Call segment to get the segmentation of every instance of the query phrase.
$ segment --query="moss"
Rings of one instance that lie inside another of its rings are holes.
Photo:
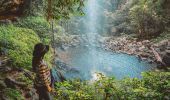
[[[22,28],[11,25],[7,25],[3,26],[0,26],[0,51],[6,54],[12,61],[12,66],[19,67],[23,67],[29,69],[31,68],[32,56],[33,49],[35,44],[41,42],[39,37],[38,36],[34,31],[30,29]],[[49,53],[45,56],[45,60],[46,60],[49,66],[51,66],[52,54],[52,48]]]
[[[16,66],[18,67],[31,68],[31,64],[32,56],[33,49],[35,44],[40,42],[40,40],[36,33],[33,31],[29,29],[16,27],[12,25],[7,25],[9,26],[0,26],[0,43],[1,47],[0,48],[1,52],[6,53],[9,58],[11,58],[12,62],[12,65],[16,67]],[[51,53],[49,53],[46,58],[47,58],[48,62],[50,57],[49,57]]]

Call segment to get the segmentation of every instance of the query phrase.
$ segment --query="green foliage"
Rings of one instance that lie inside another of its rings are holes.
[[[117,10],[113,12],[114,11],[108,12],[111,14],[108,14],[109,22],[112,24],[109,24],[109,25],[112,31],[112,29],[114,30],[109,33],[112,34],[118,34],[122,33],[131,34],[137,34],[138,38],[143,39],[148,39],[157,37],[161,34],[167,31],[167,30],[170,26],[170,5],[169,7],[170,1],[168,0],[121,0],[121,2]],[[115,4],[117,2],[116,0]]]
[[[78,80],[71,80],[73,81],[69,80],[71,81],[66,81],[62,83],[57,83],[55,84],[55,88],[57,92],[57,94],[56,99],[65,100],[65,99],[74,100],[82,99],[85,100],[92,100],[92,95],[90,95],[94,92],[93,89],[94,91],[93,86],[92,88],[89,84],[88,86],[88,82],[81,82],[81,81],[77,79]]]
[[[49,68],[52,68],[54,66],[52,65],[54,62],[53,63],[54,59],[55,55],[54,57],[54,51],[52,47],[51,46],[49,52],[45,55],[44,59],[46,62]],[[49,45],[49,44],[48,43],[48,45]]]
[[[46,3],[47,0],[25,0],[24,5],[24,15],[25,13],[28,17],[28,15],[35,16],[43,16],[44,15],[46,10],[45,7],[47,5],[47,1]]]
[[[29,78],[24,75],[24,73],[18,73],[18,74],[15,78],[16,81],[22,82],[26,84],[27,88],[32,88],[33,84],[33,81],[29,79]],[[33,74],[32,76],[34,76]]]
[[[34,31],[30,29],[24,28],[15,27],[14,25],[8,25],[4,26],[0,26],[0,42],[1,48],[0,46],[0,51],[5,53],[12,61],[12,65],[16,67],[18,67],[31,68],[32,64],[32,55],[33,49],[35,44],[41,42],[39,37],[38,36]],[[45,61],[46,60],[48,65],[51,66],[52,55],[52,49],[50,49],[50,50],[45,57]]]
[[[56,99],[65,100],[65,99],[76,100],[80,99],[87,100],[113,100],[111,99],[120,100],[159,100],[170,99],[170,91],[169,93],[170,85],[170,72],[147,72],[142,74],[144,78],[140,79],[135,78],[129,79],[131,78],[126,78],[122,80],[116,80],[113,78],[108,77],[104,77],[102,74],[98,74],[98,80],[94,81],[84,81],[76,80],[66,81],[62,83],[57,83],[55,84],[55,88],[57,92],[57,96],[55,96]]]
[[[53,1],[49,0],[48,1],[47,13],[48,19],[52,18],[57,19],[63,19],[61,18],[69,19],[71,15],[75,14],[73,15],[82,14],[83,16],[83,12],[82,8],[84,5],[84,1],[82,0],[51,0]]]
[[[3,97],[7,100],[24,100],[24,98],[21,93],[20,91],[14,89],[6,88],[3,92]]]
[[[166,31],[168,32],[165,32],[161,34],[160,35],[160,36],[152,39],[152,42],[157,43],[158,43],[163,40],[168,39],[170,38],[170,31]]]
[[[168,10],[170,6],[166,6],[168,5],[166,4],[170,2],[167,0],[156,0],[158,1],[152,0],[139,0],[135,5],[130,8],[130,13],[129,11],[131,21],[131,25],[135,28],[136,33],[138,33],[138,35],[141,39],[141,37],[146,38],[150,38],[158,36],[163,32],[164,32],[166,27],[170,27],[166,24],[170,22],[170,17],[169,19],[170,14],[169,12],[170,10]]]
[[[12,61],[12,65],[16,67],[21,67],[30,68],[31,66],[32,59],[32,55],[33,49],[35,44],[40,42],[39,38],[35,32],[29,29],[22,28],[16,27],[13,26],[13,25],[10,25],[6,26],[0,26],[0,43],[1,47],[0,48],[1,52],[5,52],[9,57]]]
[[[26,0],[24,3],[24,10],[26,15],[37,16],[42,16],[46,15],[48,19],[54,18],[55,19],[67,18],[67,19],[72,15],[81,15],[79,14],[83,15],[84,14],[82,8],[84,5],[84,1],[82,0]]]
[[[50,31],[49,33],[50,29],[50,26],[46,19],[42,17],[38,17],[31,16],[24,18],[19,21],[20,22],[15,23],[16,26],[24,28],[31,29],[35,32],[37,33],[40,38],[42,42],[47,43],[49,43],[50,39]]]

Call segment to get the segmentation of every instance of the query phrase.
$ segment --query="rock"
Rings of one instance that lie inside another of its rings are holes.
[[[170,67],[170,50],[168,50],[167,52],[166,50],[166,54],[162,57],[164,58],[162,59],[164,63],[165,63],[167,67]]]
[[[0,20],[4,20],[8,19],[11,20],[16,21],[16,16],[20,16],[18,15],[21,14],[23,12],[23,8],[24,2],[27,0],[0,0],[0,6],[1,4],[0,9]]]
[[[145,48],[145,46],[141,46],[140,48],[139,46],[139,51],[143,51]]]
[[[170,50],[170,40],[164,40],[159,43],[155,44],[154,44],[148,40],[139,41],[132,39],[128,38],[125,36],[121,36],[121,37],[107,38],[106,40],[102,40],[106,43],[103,43],[104,47],[110,50],[117,52],[123,52],[130,55],[138,55],[141,59],[149,61],[149,63],[153,63],[157,61],[156,60],[151,49],[151,46],[155,48],[155,49],[160,55],[161,57],[164,53],[165,55],[165,50]],[[164,61],[168,64],[169,67],[169,62],[170,62],[169,58],[166,56],[168,56],[167,53],[164,57]],[[162,66],[163,65],[159,66],[162,67]]]
[[[70,47],[66,45],[61,45],[61,50],[65,51],[66,50]]]
[[[137,42],[137,45],[142,45],[142,42]]]
[[[170,100],[170,97],[168,96],[164,96],[164,100]],[[169,94],[170,92],[170,91],[168,92]]]
[[[149,57],[150,54],[143,52],[142,51],[141,56],[146,58]]]
[[[0,90],[2,90],[6,88],[7,87],[4,81],[2,80],[0,80]]]
[[[9,67],[6,66],[4,71],[7,72],[11,71],[12,69],[13,68]]]
[[[141,42],[144,44],[147,44],[151,42],[149,40],[145,40]]]
[[[165,69],[166,66],[161,63],[162,62],[157,62],[157,68],[160,69]]]
[[[170,50],[166,50],[166,52],[169,56],[170,53]]]
[[[3,74],[4,73],[11,71],[13,69],[11,67],[5,66],[1,65],[3,66],[0,66],[0,70]]]
[[[6,78],[4,82],[5,82],[6,86],[9,88],[16,88],[15,84],[12,82],[14,81],[12,81],[8,78]]]
[[[29,98],[33,96],[33,95],[31,91],[30,91],[24,95],[26,96],[24,97]]]
[[[169,50],[170,50],[170,44],[169,47],[168,45],[166,49]]]
[[[148,63],[152,64],[153,62],[154,61],[150,59],[146,60],[148,61]]]
[[[6,19],[4,20],[0,20],[0,23],[3,24],[11,24],[12,23],[11,20]]]
[[[31,100],[38,100],[38,96],[36,92],[36,89],[32,88],[25,94],[26,99],[27,98],[31,98]]]
[[[16,88],[16,86],[23,87],[21,88],[27,87],[27,84],[26,83],[17,81],[11,77],[9,77],[5,78],[5,81],[4,81],[7,86],[7,87],[12,88]]]

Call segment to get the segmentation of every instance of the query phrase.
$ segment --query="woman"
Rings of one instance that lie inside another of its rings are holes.
[[[50,70],[46,64],[45,63],[43,59],[45,54],[49,51],[49,46],[47,45],[41,44],[43,43],[39,43],[37,44],[36,44],[34,48],[33,55],[32,64],[33,70],[36,74],[35,81],[35,87],[39,96],[39,100],[52,100],[52,98],[50,92],[52,91],[51,80],[51,75]]]

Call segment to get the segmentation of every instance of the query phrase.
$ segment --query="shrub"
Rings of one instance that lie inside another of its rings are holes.
[[[50,39],[49,30],[50,30],[50,26],[46,19],[44,17],[40,17],[28,16],[30,17],[23,18],[18,22],[14,24],[19,27],[31,29],[35,32],[37,33],[40,38],[42,42],[47,43],[49,43]]]
[[[169,100],[170,94],[169,90],[170,88],[170,72],[146,72],[142,74],[143,76],[143,78],[142,79],[132,78],[127,78],[120,80],[116,80],[113,78],[109,77],[105,77],[101,74],[97,75],[99,76],[99,80],[91,82],[92,81],[84,81],[76,80],[66,81],[62,83],[57,83],[55,84],[55,88],[57,92],[57,94],[55,97],[56,99],[60,99],[62,100],[67,99],[76,100],[80,99],[87,100],[113,100],[111,99],[118,100],[165,100]]]
[[[137,32],[140,38],[142,38],[143,36],[144,39],[153,38],[158,36],[165,31],[167,30],[165,29],[169,27],[170,17],[169,8],[170,6],[168,6],[166,5],[170,2],[167,0],[156,0],[158,1],[152,0],[148,0],[150,1],[144,0],[138,0],[138,3],[132,7],[131,7],[129,12],[131,21],[131,25],[135,28],[136,28],[136,34]]]

